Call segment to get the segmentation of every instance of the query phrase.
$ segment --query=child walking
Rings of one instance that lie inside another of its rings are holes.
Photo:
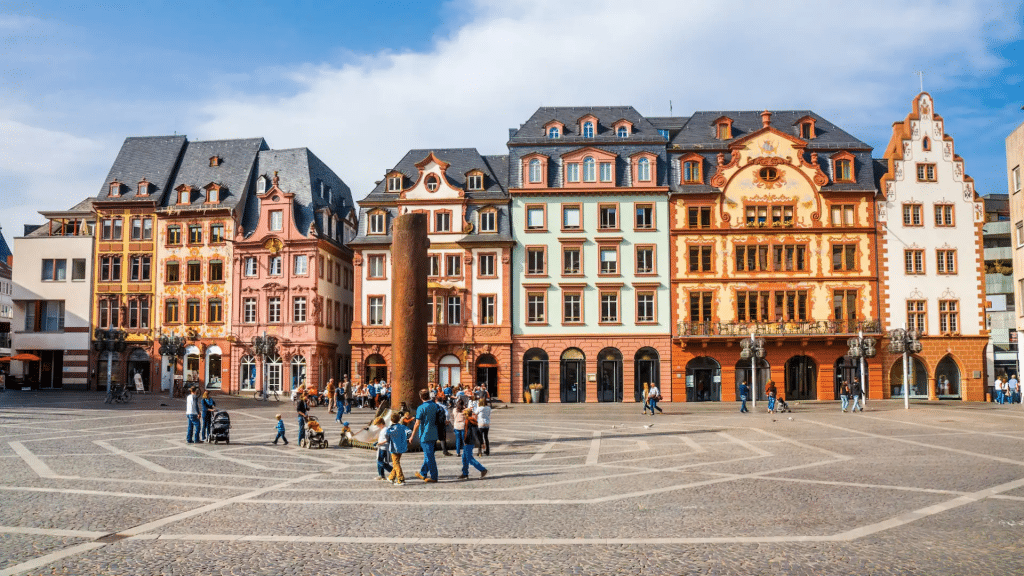
[[[388,477],[389,481],[398,486],[404,485],[404,474],[400,462],[401,457],[408,449],[408,440],[411,432],[410,429],[400,422],[402,414],[397,411],[393,411],[390,418],[392,424],[387,430],[386,434],[388,451],[391,455],[392,469]]]
[[[276,414],[276,421],[277,419],[276,426],[277,434],[272,444],[278,444],[278,440],[283,440],[285,445],[288,445],[288,441],[285,435],[285,427],[282,418],[282,414]]]
[[[377,449],[377,466],[378,480],[386,480],[388,475],[392,470],[392,466],[389,462],[387,434],[388,430],[382,417],[378,417],[372,422],[371,426],[379,426],[380,428],[377,441],[375,445]]]

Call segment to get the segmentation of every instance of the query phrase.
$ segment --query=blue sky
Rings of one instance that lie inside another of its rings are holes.
[[[821,2],[687,2],[652,0],[639,6],[617,0],[454,0],[443,2],[171,2],[95,3],[0,2],[0,224],[6,237],[20,236],[22,223],[39,222],[38,210],[63,209],[96,192],[125,136],[183,133],[194,139],[264,136],[275,149],[306,145],[331,166],[361,199],[408,148],[476,147],[484,153],[502,153],[508,133],[541,105],[631,105],[649,115],[681,115],[697,110],[752,109],[813,109],[876,148],[880,157],[894,121],[903,120],[918,89],[918,69],[980,193],[1006,193],[1004,136],[1024,121],[1024,47],[1021,2],[862,1],[830,10]]]

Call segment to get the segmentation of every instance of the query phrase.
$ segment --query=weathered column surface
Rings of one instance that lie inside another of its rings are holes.
[[[429,245],[426,214],[402,214],[394,221],[392,232],[392,296],[391,301],[392,401],[392,408],[397,409],[404,403],[413,411],[420,403],[418,392],[427,387],[427,327],[428,311],[426,306],[428,265],[427,249]]]

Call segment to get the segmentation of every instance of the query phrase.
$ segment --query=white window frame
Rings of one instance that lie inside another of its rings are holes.
[[[278,232],[283,230],[283,210],[270,210],[269,213],[269,227],[270,231]]]

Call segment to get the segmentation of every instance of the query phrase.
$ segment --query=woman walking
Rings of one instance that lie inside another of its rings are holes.
[[[648,402],[651,413],[651,415],[655,415],[655,409],[660,413],[664,412],[657,404],[661,399],[660,390],[655,382],[651,387],[648,393]]]
[[[647,382],[643,382],[643,394],[642,398],[643,406],[643,415],[647,415],[646,414],[649,408],[649,403],[650,384]]]
[[[491,409],[486,398],[481,398],[474,412],[476,416],[479,434],[479,442],[477,443],[478,455],[489,455],[489,430]],[[466,440],[467,446],[466,450],[471,452],[472,448],[469,444],[469,432],[467,423]]]
[[[452,422],[456,440],[456,454],[460,456],[466,444],[465,439],[466,417],[465,412],[467,408],[464,400],[461,396],[456,402],[453,413],[453,420]]]
[[[333,378],[328,380],[326,388],[326,392],[328,403],[329,413],[335,413],[337,403],[336,402],[336,387]]]
[[[462,451],[462,469],[461,474],[457,479],[464,480],[468,479],[469,467],[471,465],[481,473],[481,479],[485,477],[488,470],[473,457],[473,452],[474,444],[482,445],[483,441],[483,437],[479,432],[477,417],[471,409],[466,409],[463,413],[466,421],[465,426],[465,440],[466,444]]]
[[[840,387],[840,391],[841,407],[843,413],[847,412],[848,407],[851,393],[850,386],[845,382],[843,382]]]
[[[777,389],[774,381],[769,381],[766,389],[766,393],[768,397],[768,414],[774,414],[774,412],[777,394]]]
[[[212,418],[216,407],[216,403],[210,396],[209,390],[203,393],[201,404],[202,416],[202,425],[200,437],[200,441],[207,441],[210,435]]]

